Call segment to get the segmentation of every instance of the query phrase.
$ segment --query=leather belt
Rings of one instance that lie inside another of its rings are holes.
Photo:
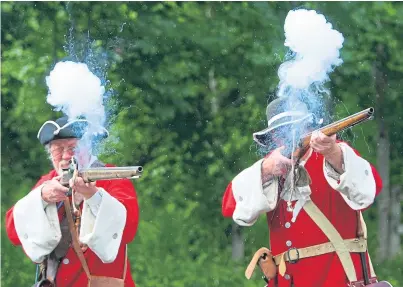
[[[328,242],[329,243],[325,243],[303,248],[291,248],[284,252],[273,257],[275,264],[279,266],[279,273],[283,275],[286,270],[286,266],[285,262],[288,262],[292,264],[298,262],[300,259],[317,256],[333,252],[336,252],[336,249],[332,243]],[[365,252],[367,249],[367,244],[366,239],[360,238],[362,239],[355,238],[353,239],[347,239],[343,241],[344,244],[349,252]]]

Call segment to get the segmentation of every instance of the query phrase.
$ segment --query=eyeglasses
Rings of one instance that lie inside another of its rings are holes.
[[[70,146],[68,147],[59,147],[51,148],[50,151],[53,156],[58,156],[56,157],[63,155],[66,151],[69,154],[74,154],[76,150],[76,146]]]

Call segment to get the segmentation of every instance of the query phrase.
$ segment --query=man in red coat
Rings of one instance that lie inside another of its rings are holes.
[[[9,239],[15,245],[21,245],[26,255],[35,263],[46,263],[47,269],[46,277],[55,280],[57,287],[70,286],[87,286],[88,282],[87,276],[71,243],[71,237],[67,224],[63,202],[69,189],[60,184],[61,171],[69,166],[70,159],[75,155],[82,167],[104,166],[91,152],[91,148],[82,148],[77,152],[78,142],[83,135],[85,128],[91,124],[85,120],[68,121],[65,117],[54,121],[47,121],[41,128],[38,134],[38,138],[50,154],[54,169],[42,177],[28,194],[17,202],[6,214],[6,228]],[[82,209],[79,239],[91,275],[111,277],[124,279],[124,286],[135,286],[131,275],[129,262],[126,253],[127,245],[133,240],[136,233],[139,219],[139,209],[135,190],[130,180],[125,179],[113,180],[101,180],[94,183],[85,183],[81,177],[77,177],[75,181],[70,183],[74,191],[74,204]],[[101,139],[108,136],[108,132],[104,128],[96,136]]]
[[[268,286],[307,287],[328,287],[363,286],[363,268],[360,253],[365,256],[366,271],[370,282],[375,282],[376,278],[366,247],[366,238],[357,239],[357,230],[361,229],[365,230],[365,224],[360,218],[360,211],[370,206],[382,187],[382,181],[375,168],[344,142],[336,141],[335,135],[330,137],[318,132],[313,132],[309,149],[301,159],[295,173],[289,172],[294,161],[283,155],[284,149],[293,145],[287,140],[296,132],[307,132],[313,115],[308,112],[307,106],[296,98],[290,106],[288,98],[278,98],[270,103],[267,108],[268,128],[254,134],[254,140],[263,146],[275,146],[266,157],[239,173],[227,187],[222,202],[222,212],[225,217],[232,217],[237,224],[244,226],[252,226],[261,214],[266,214],[270,233],[270,248],[276,267],[276,275],[269,281]]]

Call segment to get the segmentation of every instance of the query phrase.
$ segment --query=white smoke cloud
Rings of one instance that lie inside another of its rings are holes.
[[[317,128],[323,122],[323,118],[317,118],[326,115],[325,103],[321,97],[323,93],[329,94],[324,85],[329,79],[328,75],[336,67],[342,64],[339,51],[343,45],[344,39],[341,33],[333,29],[331,24],[327,22],[324,16],[312,10],[299,9],[289,12],[285,20],[284,28],[286,39],[284,45],[291,50],[290,58],[280,66],[278,73],[280,80],[277,93],[278,101],[284,103],[277,112],[284,112],[297,111],[312,116],[310,120],[303,120],[304,116],[287,116],[288,125],[284,125],[283,129],[277,130],[278,135],[286,149],[286,155],[293,157],[293,152],[298,147],[297,143],[304,134]],[[286,199],[290,205],[293,199],[300,197],[295,206],[292,222],[294,222],[299,212],[309,195],[294,195],[300,191],[295,190],[294,172],[290,172],[287,179],[291,181],[290,192]],[[278,143],[270,143],[276,147]],[[290,169],[294,171],[294,163]]]
[[[341,33],[333,29],[331,24],[327,22],[324,16],[312,10],[306,10],[303,9],[290,11],[287,16],[285,22],[284,27],[286,39],[284,45],[290,48],[293,53],[292,58],[280,66],[278,73],[280,80],[278,96],[286,96],[289,88],[302,90],[307,89],[313,84],[317,89],[321,89],[320,85],[329,80],[328,73],[332,72],[334,68],[342,63],[339,51],[342,48],[344,39]]]
[[[57,63],[46,79],[46,83],[49,91],[47,98],[47,102],[53,106],[58,110],[62,111],[68,116],[69,120],[75,119],[80,116],[85,116],[93,125],[103,126],[105,119],[105,109],[103,103],[103,95],[105,90],[101,83],[100,79],[93,74],[84,63],[78,63],[68,61]]]
[[[319,127],[330,119],[326,104],[326,95],[330,94],[325,85],[329,80],[329,74],[343,62],[340,56],[340,50],[343,46],[344,38],[341,33],[333,29],[332,24],[328,23],[325,17],[312,10],[299,9],[289,11],[284,23],[285,41],[284,45],[290,49],[285,62],[281,64],[278,71],[279,83],[276,95],[278,99],[277,111],[271,111],[271,117],[284,112],[299,112],[307,115],[306,117],[301,115],[287,116],[284,127],[276,129],[277,137],[282,139],[283,144],[287,147],[287,153],[293,150],[302,135]],[[268,151],[278,147],[276,142],[269,140],[268,145]]]
[[[93,140],[95,136],[104,132],[103,127],[105,123],[105,108],[103,104],[103,97],[106,89],[101,85],[101,80],[91,72],[86,64],[67,61],[57,63],[54,68],[46,78],[46,83],[48,87],[48,91],[47,102],[55,108],[55,110],[61,111],[68,117],[69,121],[75,120],[79,117],[83,117],[88,120],[91,124],[87,127],[86,132],[81,139],[78,144],[76,153],[76,157],[79,161],[79,165],[84,166],[88,164],[80,155],[81,151],[89,151],[93,152],[94,144]]]

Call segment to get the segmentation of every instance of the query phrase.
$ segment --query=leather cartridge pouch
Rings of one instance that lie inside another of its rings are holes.
[[[259,266],[266,279],[272,279],[275,277],[277,270],[276,265],[273,259],[272,253],[271,252],[268,248],[262,247],[253,255],[252,259],[247,268],[245,272],[245,278],[250,279],[255,269],[256,265],[260,265]]]
[[[88,285],[88,287],[124,287],[124,279],[114,278],[110,277],[96,276],[91,275]]]
[[[347,286],[352,287],[393,287],[390,283],[386,281],[376,282],[378,280],[374,279],[370,279],[370,284],[366,286],[363,280],[361,281],[354,282]],[[372,283],[373,282],[375,283]]]
[[[90,275],[92,274],[87,274],[88,278],[88,287],[124,287],[125,283],[124,285],[126,275],[127,267],[127,247],[126,245],[124,264],[123,277],[122,279],[118,278]]]

